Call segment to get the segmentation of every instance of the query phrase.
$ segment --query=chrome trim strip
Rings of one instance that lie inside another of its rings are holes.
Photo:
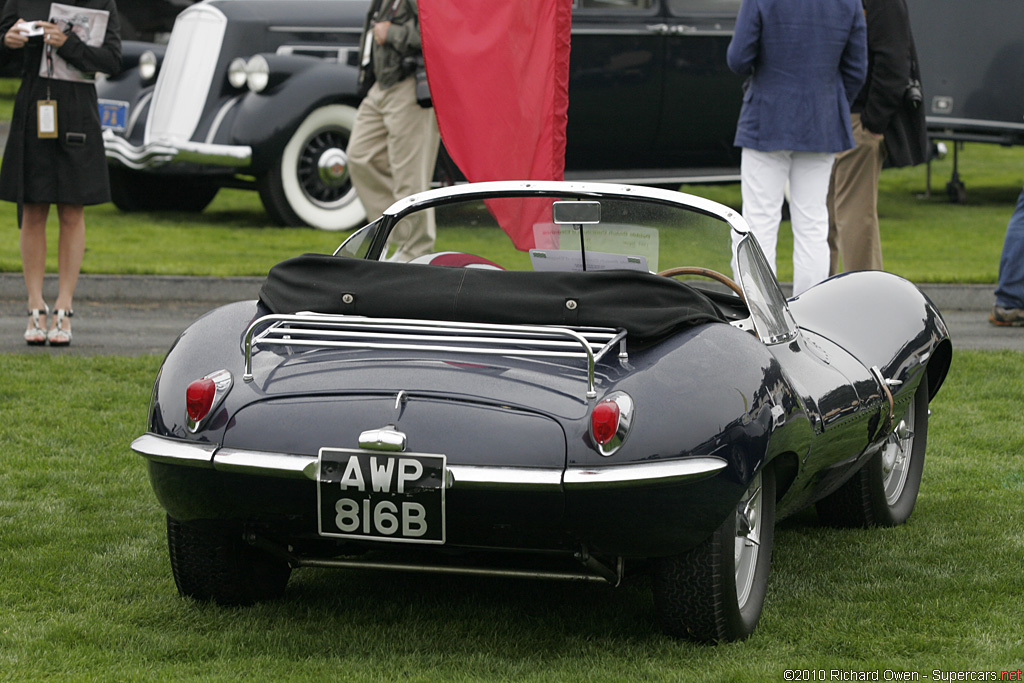
[[[215,444],[188,442],[148,433],[134,440],[131,447],[136,452],[149,459],[167,463],[210,467],[222,471],[263,476],[316,480],[318,459],[316,455],[289,454],[241,449],[218,448]],[[448,488],[473,489],[509,488],[527,490],[556,491],[561,490],[561,469],[462,466],[448,465]]]
[[[124,134],[125,138],[130,137],[134,132],[136,126],[143,111],[145,111],[148,104],[152,99],[153,95],[153,91],[151,90],[141,97],[132,110]]]
[[[604,466],[599,468],[571,467],[567,469],[564,479],[566,491],[622,487],[636,485],[677,483],[693,481],[711,476],[727,467],[727,461],[719,457],[707,456],[700,456],[673,461]]]
[[[315,53],[317,57],[328,61],[332,61],[344,65],[348,65],[350,56],[359,54],[358,46],[354,47],[348,46],[327,46],[305,45],[282,45],[277,48],[276,54],[281,55],[292,55],[296,54],[310,56],[314,55],[310,53]]]
[[[204,143],[208,145],[212,145],[215,138],[225,117],[238,104],[244,95],[240,94],[229,99],[218,111],[212,123]]]
[[[581,491],[642,485],[690,482],[712,476],[728,466],[726,460],[712,456],[699,456],[660,463],[641,463],[590,468],[570,467],[564,474],[556,468],[527,468],[448,465],[448,488],[458,490],[507,490],[558,493],[563,487],[568,491]],[[212,468],[220,471],[292,479],[317,480],[317,456],[224,448],[218,449],[215,444],[190,442],[149,434],[134,439],[131,449],[150,460],[174,464]]]
[[[132,450],[148,459],[158,462],[213,468],[212,460],[217,448],[217,444],[176,440],[147,433],[135,439],[131,445]]]
[[[275,453],[271,452],[221,448],[215,455],[213,461],[214,468],[221,471],[264,476],[274,476],[284,478],[307,479],[317,480],[317,456]]]
[[[357,36],[362,36],[362,29],[350,27],[327,27],[317,26],[283,25],[281,26],[271,26],[266,29],[270,32],[296,32],[300,33],[307,32],[318,33],[349,34]]]
[[[136,146],[110,131],[104,131],[103,140],[107,159],[115,161],[127,167],[138,170],[161,167],[173,163],[191,163],[232,168],[242,168],[250,165],[252,156],[252,148],[248,146],[237,146],[189,142],[154,142]]]
[[[971,127],[978,129],[1001,129],[1024,130],[1024,124],[1007,122],[998,120],[982,119],[956,118],[949,118],[942,116],[926,116],[926,123],[929,125],[937,124],[942,125],[953,125]],[[941,131],[937,131],[940,134],[935,137],[941,138]]]
[[[571,36],[637,36],[648,37],[652,36],[681,37],[732,36],[735,31],[728,29],[702,29],[691,26],[671,25],[666,24],[663,30],[660,25],[648,26],[642,29],[638,28],[580,28],[571,30]]]
[[[566,170],[565,177],[567,182],[588,182],[621,183],[653,186],[676,183],[681,184],[707,184],[731,182],[740,182],[740,173],[710,173],[704,174],[697,172],[690,173],[661,171],[657,175],[645,169],[626,169],[613,172],[595,172]]]
[[[175,143],[178,150],[177,161],[188,163],[196,163],[232,167],[244,167],[250,164],[252,156],[251,146],[196,143],[189,141]]]
[[[497,489],[511,489],[530,491],[543,491],[556,492],[561,490],[562,480],[562,469],[469,466],[465,465],[448,465],[448,488]]]

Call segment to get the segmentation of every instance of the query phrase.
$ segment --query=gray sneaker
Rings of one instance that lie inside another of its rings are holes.
[[[1005,308],[998,306],[994,306],[993,310],[989,317],[989,321],[994,325],[1001,326],[1024,326],[1024,309],[1014,308]]]

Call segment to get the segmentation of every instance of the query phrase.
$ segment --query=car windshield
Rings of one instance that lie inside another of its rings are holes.
[[[372,260],[396,260],[435,265],[539,272],[621,270],[668,275],[709,292],[738,299],[737,316],[750,315],[763,341],[787,339],[793,328],[778,284],[740,216],[727,207],[683,193],[639,188],[585,184],[586,190],[570,191],[565,184],[552,184],[550,193],[540,184],[494,183],[429,191],[394,204],[384,216],[352,236],[338,251],[339,255]],[[430,223],[437,227],[434,247],[428,254],[407,254],[397,247],[411,235],[421,234]]]
[[[605,197],[592,195],[569,196],[552,194],[543,196],[456,197],[450,201],[402,212],[396,221],[381,221],[376,230],[390,229],[389,249],[382,257],[393,257],[398,239],[422,230],[425,223],[432,220],[436,225],[435,253],[471,254],[506,270],[569,271],[624,269],[655,273],[680,265],[701,266],[731,274],[731,226],[720,217],[681,205],[638,198]],[[359,245],[345,244],[343,254],[367,258],[370,239],[359,239]]]

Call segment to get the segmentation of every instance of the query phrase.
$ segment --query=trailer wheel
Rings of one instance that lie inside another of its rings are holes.
[[[957,178],[955,178],[947,183],[946,188],[947,195],[951,203],[965,203],[966,201],[967,195],[965,186],[963,182]]]

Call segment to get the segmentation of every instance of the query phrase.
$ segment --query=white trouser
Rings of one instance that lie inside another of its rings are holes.
[[[776,267],[776,253],[781,212],[787,180],[789,184],[789,202],[793,236],[793,294],[797,295],[828,277],[830,260],[828,241],[828,222],[827,197],[830,178],[835,155],[830,153],[779,151],[764,152],[743,147],[741,163],[742,214],[774,271]]]

